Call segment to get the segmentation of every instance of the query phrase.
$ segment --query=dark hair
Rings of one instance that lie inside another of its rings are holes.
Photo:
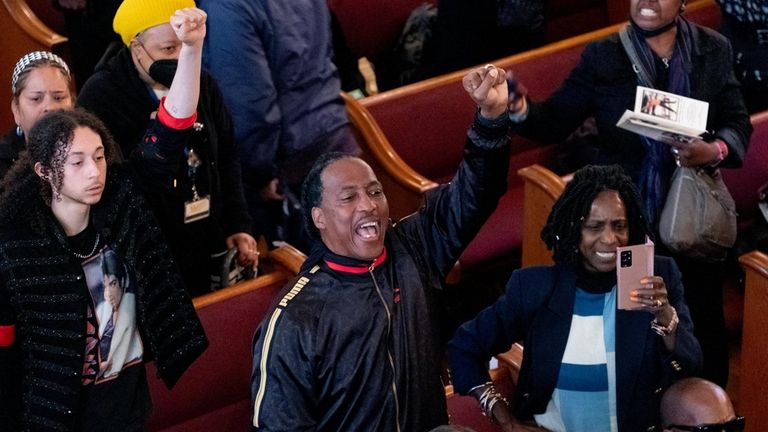
[[[605,191],[616,191],[622,200],[626,209],[629,232],[629,244],[639,244],[644,242],[646,235],[652,236],[647,219],[644,215],[642,200],[637,189],[631,180],[618,165],[599,166],[589,165],[577,171],[562,194],[555,203],[544,227],[541,232],[541,237],[549,249],[553,251],[553,258],[556,263],[574,265],[580,262],[579,246],[581,241],[581,224],[588,217],[592,203],[599,193]]]
[[[115,142],[102,122],[95,116],[82,109],[52,111],[46,114],[35,124],[28,136],[26,151],[22,152],[18,160],[4,178],[0,187],[6,193],[11,192],[16,186],[34,179],[37,184],[36,190],[42,197],[46,204],[50,204],[52,193],[51,185],[45,179],[38,179],[34,171],[34,165],[39,162],[42,166],[43,175],[49,178],[56,189],[60,189],[63,179],[63,167],[64,161],[73,141],[75,129],[82,127],[89,128],[100,136],[108,165],[119,160],[120,154]]]
[[[320,234],[313,222],[311,212],[313,208],[319,206],[321,202],[323,189],[321,178],[323,172],[330,164],[338,160],[356,157],[351,155],[339,152],[330,152],[322,155],[314,164],[304,180],[302,185],[301,202],[305,228],[310,237],[316,240],[320,240]]]
[[[104,276],[113,274],[120,284],[122,291],[128,291],[129,286],[128,277],[125,267],[116,252],[108,249],[102,254],[101,267],[102,273]]]

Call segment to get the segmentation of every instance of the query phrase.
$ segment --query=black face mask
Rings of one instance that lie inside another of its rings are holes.
[[[152,79],[166,87],[170,88],[177,69],[178,63],[177,59],[165,59],[163,60],[155,60],[150,66],[148,72],[149,75]]]
[[[646,30],[642,28],[630,17],[630,23],[633,29],[638,33],[645,38],[653,37],[663,33],[669,30],[677,24],[676,19],[674,19],[670,22],[656,29],[650,30]]]

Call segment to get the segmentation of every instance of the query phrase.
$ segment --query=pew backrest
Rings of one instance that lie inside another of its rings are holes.
[[[472,119],[475,107],[461,85],[462,78],[468,70],[463,70],[426,80],[365,98],[361,102],[371,113],[395,150],[406,163],[423,176],[438,182],[447,180],[455,171],[461,159],[466,130]],[[616,32],[626,23],[620,23],[493,62],[499,67],[513,71],[515,78],[526,86],[532,100],[543,100],[554,92],[562,83],[579,60],[584,47],[589,43]],[[713,0],[702,0],[689,5],[686,15],[693,21],[708,26],[719,27],[719,9]],[[513,142],[512,172],[527,165],[515,165],[515,154],[531,150],[536,145],[517,136]],[[511,180],[519,184],[514,175]]]
[[[393,150],[405,163],[421,176],[439,183],[450,180],[462,157],[466,132],[476,108],[462,87],[461,81],[467,70],[463,70],[437,77],[389,91],[363,99],[360,104],[370,112]],[[462,267],[469,268],[488,262],[514,261],[525,235],[530,235],[531,231],[521,229],[523,214],[523,186],[521,177],[516,175],[518,170],[533,164],[552,167],[556,158],[556,146],[537,143],[518,136],[512,139],[512,151],[508,181],[509,190],[502,198],[499,206],[461,257]],[[527,87],[531,98],[535,100],[545,99],[559,87],[579,60],[584,47],[589,43],[617,32],[625,22],[495,61],[496,66],[513,71],[516,78]],[[709,26],[718,26],[720,14],[714,0],[701,0],[689,5],[686,14],[693,21]],[[396,194],[390,193],[387,197],[397,200]]]
[[[67,33],[63,10],[57,7],[58,0],[25,0],[29,7],[32,11],[42,23],[55,32],[63,35]]]
[[[546,246],[540,236],[541,231],[545,224],[555,202],[563,192],[568,180],[539,165],[535,164],[518,170],[518,175],[524,180],[523,223],[521,267],[525,267],[537,265],[547,265],[552,264],[552,253]]]
[[[484,416],[476,399],[469,395],[461,395],[454,393],[453,388],[450,384],[446,389],[447,406],[450,424],[467,427],[477,432],[501,432],[500,426]],[[522,365],[523,349],[521,344],[515,343],[508,351],[498,355],[498,367],[489,370],[489,374],[497,389],[501,395],[506,397],[509,402],[513,402],[520,371]]]
[[[393,50],[407,20],[413,10],[424,3],[436,4],[438,0],[392,0],[386,1],[364,0],[328,0],[328,6],[338,20],[348,47],[357,57],[367,57],[374,59],[382,54]]]
[[[768,182],[768,111],[751,115],[751,123],[753,127],[753,132],[743,166],[738,169],[722,169],[723,178],[736,203],[740,229],[745,230],[751,225],[751,221],[757,216],[758,188]]]
[[[392,147],[389,141],[369,111],[356,100],[346,93],[342,93],[351,124],[363,152],[361,156],[373,169],[382,185],[388,199],[391,216],[397,219],[404,217],[411,213],[421,205],[424,192],[438,185],[421,175],[407,165]]]
[[[147,369],[154,410],[147,426],[148,431],[200,432],[213,430],[246,432],[250,430],[250,380],[252,360],[252,337],[263,316],[285,284],[294,276],[305,256],[290,246],[284,246],[269,254],[269,258],[280,263],[269,273],[196,298],[193,301],[210,343],[209,347],[190,367],[171,391],[156,376],[156,370],[153,363],[148,364]]]
[[[394,152],[414,171],[425,178],[440,183],[450,180],[455,172],[462,157],[466,133],[474,114],[475,106],[460,84],[466,70],[437,77],[389,91],[363,99],[360,104],[370,113]],[[524,235],[531,235],[532,231],[522,229],[523,211],[523,181],[516,174],[518,170],[533,164],[552,167],[556,158],[556,146],[538,143],[519,137],[513,137],[507,193],[503,196],[496,210],[461,256],[461,267],[465,269],[475,268],[479,266],[516,264]],[[493,64],[514,72],[516,78],[528,88],[529,94],[534,100],[544,99],[557,89],[577,63],[586,44],[614,33],[626,24],[622,23],[498,60]],[[686,13],[695,22],[717,26],[719,21],[719,9],[713,0],[701,0],[690,5]],[[397,202],[399,191],[388,192],[388,198]],[[403,213],[407,214],[416,209],[415,205]],[[417,201],[407,197],[404,203]]]
[[[740,256],[739,260],[745,271],[745,284],[743,325],[740,358],[741,362],[739,383],[738,412],[747,418],[745,432],[760,432],[768,430],[768,394],[765,390],[765,386],[768,381],[768,370],[765,366],[766,356],[766,347],[768,347],[768,255],[757,251]]]

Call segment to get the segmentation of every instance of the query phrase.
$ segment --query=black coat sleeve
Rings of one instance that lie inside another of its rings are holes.
[[[437,270],[443,275],[447,273],[496,208],[500,198],[506,191],[510,152],[507,134],[509,129],[505,113],[504,120],[493,124],[487,120],[485,126],[477,118],[469,131],[462,162],[451,182],[427,192],[425,204],[419,212],[416,218],[424,237],[421,241],[426,247]]]
[[[4,284],[0,281],[0,425],[14,431],[18,427],[16,414],[21,412],[20,373],[20,362],[18,346],[16,339],[16,318],[10,303],[8,293]]]
[[[205,114],[215,121],[215,147],[217,167],[220,184],[221,197],[223,209],[222,226],[225,236],[241,232],[250,233],[252,221],[248,212],[243,188],[240,158],[234,136],[232,119],[216,83],[210,76],[204,75],[204,85],[205,93],[200,96],[206,100],[201,100],[201,107],[205,106],[212,111]]]

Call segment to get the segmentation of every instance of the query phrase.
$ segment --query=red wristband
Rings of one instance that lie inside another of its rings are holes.
[[[710,165],[716,166],[726,158],[729,152],[728,148],[724,141],[720,139],[715,139],[713,142],[718,148],[719,153],[716,161]]]
[[[729,151],[728,147],[724,141],[720,139],[716,139],[715,142],[718,146],[720,151],[721,157],[722,155],[721,160],[723,160],[728,156],[729,152]]]
[[[197,112],[193,113],[190,117],[184,118],[179,119],[172,116],[165,108],[164,103],[166,98],[164,96],[160,102],[157,118],[164,125],[172,129],[181,130],[186,129],[190,127],[194,124],[197,119]]]
[[[0,326],[0,348],[6,347],[10,347],[13,343],[15,338],[15,325],[6,325],[4,326]]]

